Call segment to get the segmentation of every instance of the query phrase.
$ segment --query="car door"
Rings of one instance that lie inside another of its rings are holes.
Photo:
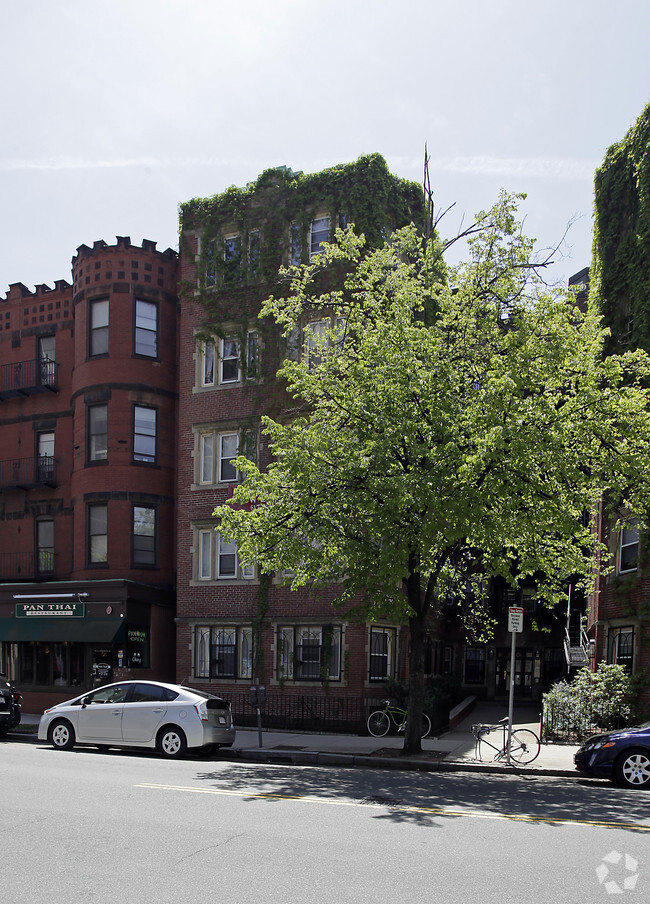
[[[135,685],[131,696],[124,706],[122,721],[122,735],[124,742],[139,743],[148,743],[154,740],[157,731],[166,715],[168,698],[173,697],[173,693],[168,689],[156,684],[143,682]]]
[[[132,686],[116,684],[100,688],[84,698],[77,718],[77,737],[79,741],[85,741],[122,742],[122,717],[126,699]]]

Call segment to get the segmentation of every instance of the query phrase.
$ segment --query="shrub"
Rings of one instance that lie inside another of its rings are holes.
[[[543,697],[543,721],[542,730],[544,738],[580,739],[598,730],[608,730],[630,722],[632,711],[628,702],[632,689],[632,678],[623,666],[601,662],[593,673],[587,666],[579,670],[571,682],[563,680],[555,684]]]

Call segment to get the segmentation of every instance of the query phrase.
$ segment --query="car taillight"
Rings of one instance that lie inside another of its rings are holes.
[[[208,715],[207,708],[205,702],[195,703],[195,708],[199,717],[203,721],[208,721]]]

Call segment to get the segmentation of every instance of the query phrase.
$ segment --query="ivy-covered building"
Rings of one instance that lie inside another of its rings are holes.
[[[595,223],[592,267],[590,273],[592,298],[600,307],[611,332],[609,350],[616,354],[628,349],[641,348],[650,353],[650,103],[622,140],[609,149],[595,177]],[[604,661],[623,664],[638,676],[642,701],[650,707],[650,551],[647,532],[623,510],[618,510],[619,525],[601,515],[599,530],[609,549],[611,572],[598,575],[596,592],[589,601],[588,630],[594,645],[594,663]]]
[[[288,725],[316,708],[320,719],[332,722],[362,714],[365,697],[376,697],[385,679],[404,674],[405,646],[399,624],[354,625],[331,605],[337,589],[291,591],[289,574],[267,576],[239,561],[236,547],[215,529],[214,507],[227,500],[239,476],[231,461],[241,453],[264,465],[269,454],[261,429],[261,415],[290,416],[289,400],[274,375],[284,357],[292,352],[274,324],[257,319],[262,300],[284,290],[277,274],[281,266],[310,261],[333,236],[336,228],[353,222],[373,246],[382,243],[391,230],[423,217],[422,188],[390,174],[382,157],[374,155],[309,176],[284,167],[268,170],[246,188],[232,188],[212,198],[191,200],[181,206],[181,293],[179,385],[177,678],[228,696],[238,717],[252,712],[247,706],[250,685],[267,687],[267,714]],[[314,322],[325,315],[314,311]]]
[[[245,188],[232,188],[214,197],[189,201],[181,206],[178,510],[177,678],[231,698],[237,719],[253,712],[247,702],[251,684],[267,688],[267,718],[283,724],[315,714],[323,723],[362,718],[367,705],[383,697],[389,679],[407,679],[408,634],[405,626],[388,622],[357,624],[331,605],[337,588],[290,590],[290,574],[261,575],[256,566],[240,563],[235,546],[219,533],[212,511],[228,499],[239,476],[231,461],[242,453],[263,467],[270,455],[260,428],[262,414],[291,418],[293,404],[274,376],[285,355],[310,354],[309,339],[298,335],[284,341],[274,323],[257,319],[262,301],[271,294],[287,293],[278,268],[311,260],[339,226],[353,223],[373,247],[383,243],[392,230],[413,221],[424,224],[422,186],[393,177],[382,158],[375,154],[310,176],[283,168],[268,170]],[[499,622],[493,644],[468,642],[454,606],[446,607],[428,638],[425,669],[432,682],[455,684],[461,696],[507,697],[510,641],[506,626],[508,606],[523,605],[527,627],[517,649],[516,691],[523,698],[537,698],[543,689],[566,672],[562,635],[563,622],[539,612],[532,589],[510,593],[495,585],[489,589]],[[314,309],[310,330],[326,322],[326,313]]]

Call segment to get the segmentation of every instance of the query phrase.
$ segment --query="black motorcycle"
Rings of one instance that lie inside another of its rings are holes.
[[[0,673],[0,737],[4,736],[21,722],[21,713],[22,697],[11,682],[3,673]]]

